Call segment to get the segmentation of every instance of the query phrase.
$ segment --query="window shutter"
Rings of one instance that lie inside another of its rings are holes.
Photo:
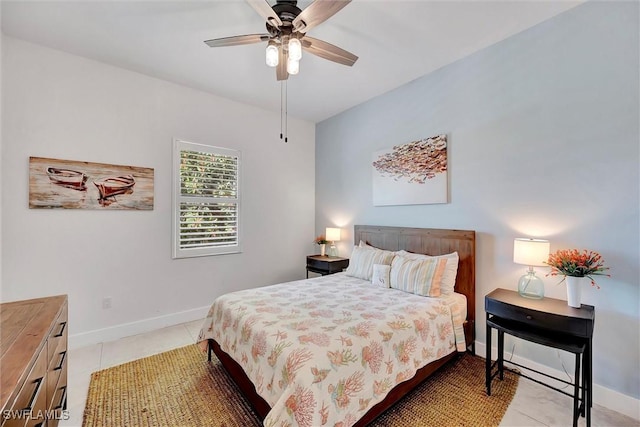
[[[239,215],[240,208],[239,185],[240,151],[197,144],[176,140],[174,153],[175,165],[174,182],[175,186],[174,227],[174,258],[201,256],[240,252]]]

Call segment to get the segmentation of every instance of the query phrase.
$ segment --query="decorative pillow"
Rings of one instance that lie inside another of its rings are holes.
[[[373,264],[372,283],[373,285],[387,288],[391,286],[389,284],[390,282],[390,274],[391,266],[383,264]]]
[[[459,256],[457,252],[449,254],[437,256],[432,256],[413,253],[402,250],[395,253],[398,255],[406,258],[415,259],[430,259],[432,258],[439,259],[443,258],[447,260],[445,270],[442,277],[441,290],[441,295],[449,295],[454,293],[455,284],[459,261]]]
[[[370,281],[372,277],[374,264],[383,264],[390,265],[395,255],[393,252],[376,249],[354,247],[349,263],[346,274],[350,276],[359,278]]]
[[[360,241],[358,246],[361,248],[376,249],[381,250],[373,246],[369,245],[365,242],[361,240]]]
[[[442,278],[447,262],[447,258],[413,259],[407,258],[400,256],[396,256],[391,264],[390,279],[390,287],[418,295],[432,297],[439,297],[441,294],[441,286]]]

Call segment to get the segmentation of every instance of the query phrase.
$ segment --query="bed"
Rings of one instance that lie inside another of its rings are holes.
[[[368,245],[385,251],[399,251],[436,256],[457,252],[459,258],[455,286],[455,295],[427,298],[395,289],[384,290],[345,273],[232,293],[218,298],[210,311],[198,339],[207,346],[210,360],[213,351],[266,425],[331,425],[335,424],[365,426],[438,369],[475,342],[475,231],[355,225],[353,243]],[[461,298],[466,301],[466,319],[458,319],[459,327],[445,325],[443,318],[453,319]],[[237,338],[224,337],[222,330],[237,330]],[[419,327],[427,317],[435,322],[433,327]],[[418,337],[401,336],[405,329]],[[364,389],[372,395],[357,394]],[[380,306],[383,292],[385,307]],[[330,346],[340,346],[341,352]]]

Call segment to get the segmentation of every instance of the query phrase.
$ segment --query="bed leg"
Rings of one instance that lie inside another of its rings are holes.
[[[208,345],[207,349],[208,357],[208,362],[211,362],[212,358],[212,341],[210,340],[208,340]]]
[[[465,339],[470,341],[466,348],[472,355],[476,355],[475,342],[475,324],[474,320],[465,320],[465,326],[464,330],[465,334]]]

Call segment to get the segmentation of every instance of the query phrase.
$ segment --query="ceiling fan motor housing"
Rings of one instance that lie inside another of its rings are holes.
[[[301,13],[301,9],[297,7],[297,0],[279,0],[272,8],[284,25],[278,27],[267,20],[266,27],[270,34],[275,37],[281,34],[291,34],[293,31],[292,21]]]

